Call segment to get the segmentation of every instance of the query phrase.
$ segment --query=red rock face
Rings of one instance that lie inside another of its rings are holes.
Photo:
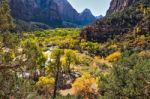
[[[128,7],[136,1],[137,0],[112,0],[110,4],[110,6],[107,12],[107,15],[111,15],[112,13],[117,12],[123,10]]]

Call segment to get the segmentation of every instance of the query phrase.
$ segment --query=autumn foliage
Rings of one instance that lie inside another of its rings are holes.
[[[106,61],[107,60],[111,62],[118,60],[121,56],[121,54],[118,50],[117,52],[115,52],[106,57]]]
[[[89,74],[83,74],[81,77],[76,79],[76,80],[72,85],[72,89],[74,90],[73,94],[75,95],[79,94],[87,99],[91,99],[89,98],[90,96],[88,95],[93,94],[97,92],[97,88],[96,79],[94,78]]]

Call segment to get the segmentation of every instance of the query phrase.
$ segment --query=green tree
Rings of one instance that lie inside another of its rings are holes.
[[[70,68],[71,64],[71,63],[75,62],[76,58],[75,54],[73,50],[68,50],[70,49],[66,50],[65,51],[65,56],[64,54],[65,58],[66,65],[65,63],[67,70],[67,71],[70,75],[71,71],[71,66]]]
[[[31,39],[26,39],[28,40],[24,40],[21,44],[21,46],[23,50],[22,49],[22,54],[24,54],[25,58],[24,63],[23,60],[21,64],[25,67],[23,68],[26,68],[27,72],[29,70],[31,73],[32,74],[35,76],[34,74],[36,70],[40,68],[43,64],[45,64],[46,59],[45,58],[36,41],[35,41]],[[38,78],[34,77],[35,80]]]
[[[116,99],[121,98],[132,98],[130,99],[137,98],[147,98],[149,97],[150,85],[150,69],[149,65],[150,63],[150,59],[145,57],[141,57],[137,55],[130,55],[132,56],[125,57],[121,59],[116,63],[115,64],[110,72],[106,75],[101,77],[100,89],[104,91],[104,96],[111,97]]]
[[[16,56],[16,50],[18,43],[19,45],[19,40],[17,39],[17,35],[10,33],[5,33],[0,35],[0,44],[1,42],[0,47],[0,86],[1,84],[0,89],[0,98],[8,98],[9,96],[10,95],[15,93],[17,83],[16,85],[16,72],[20,66],[21,65],[17,64],[16,63],[14,60]]]
[[[0,31],[2,32],[10,30],[14,27],[14,25],[12,21],[12,19],[10,15],[10,11],[9,7],[8,2],[7,0],[1,0],[0,3]]]

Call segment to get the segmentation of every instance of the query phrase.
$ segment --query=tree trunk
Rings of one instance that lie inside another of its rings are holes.
[[[56,74],[55,81],[54,90],[52,99],[55,99],[56,97],[57,91],[57,87],[58,81],[59,73],[58,70]]]
[[[55,99],[57,94],[57,87],[59,76],[60,69],[61,65],[60,60],[61,55],[60,52],[57,56],[56,61],[56,69],[55,82],[53,95],[52,99]]]

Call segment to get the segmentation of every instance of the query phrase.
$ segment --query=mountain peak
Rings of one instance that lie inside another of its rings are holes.
[[[86,8],[82,11],[85,12],[91,12],[90,9]]]
[[[88,24],[95,21],[96,19],[96,17],[91,13],[90,9],[85,8],[87,9],[83,10],[84,11],[80,13],[80,19],[82,20],[82,24]]]
[[[86,8],[86,10],[85,8],[81,14],[85,13],[92,14],[93,15],[90,9]]]

